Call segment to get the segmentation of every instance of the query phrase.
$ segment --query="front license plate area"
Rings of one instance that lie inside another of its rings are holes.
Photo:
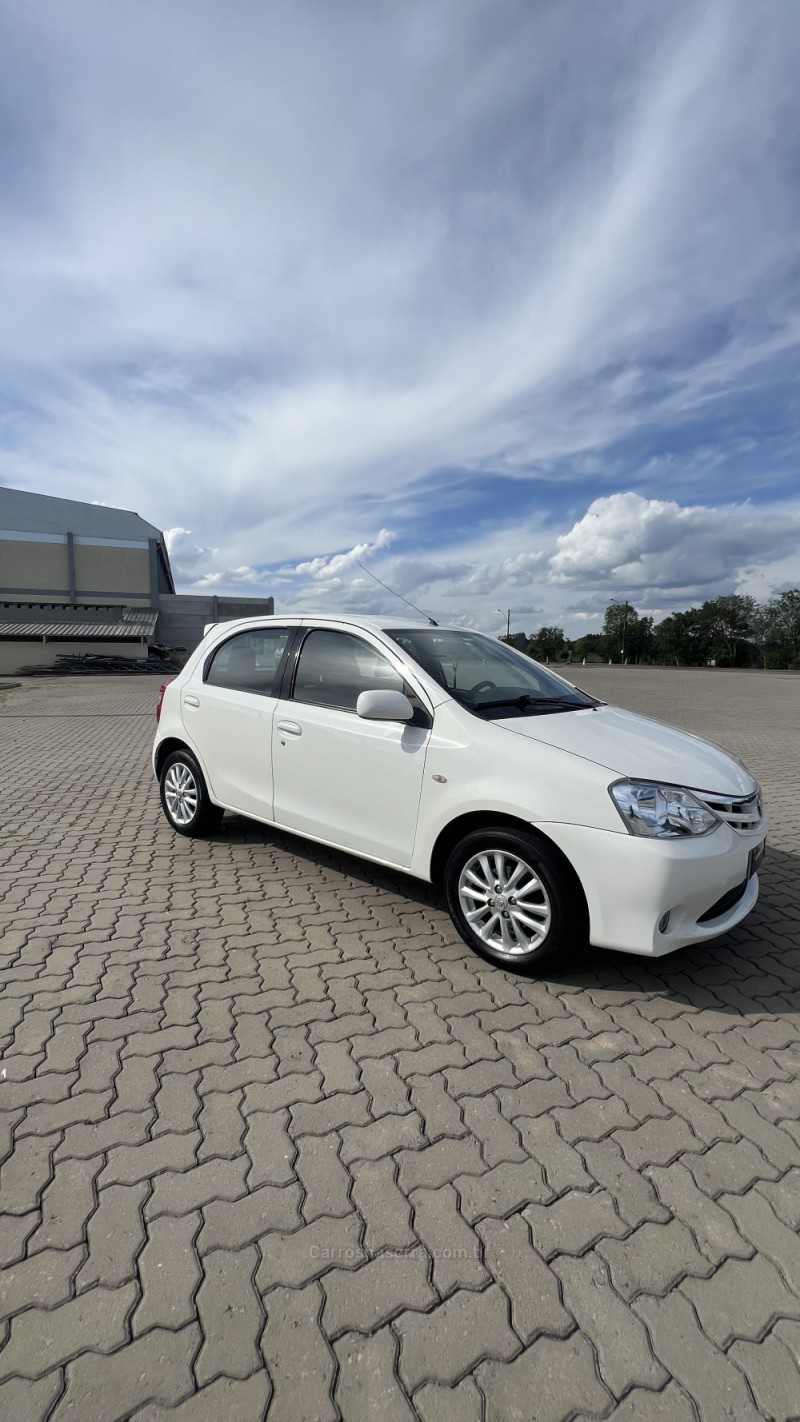
[[[748,880],[757,872],[764,858],[766,847],[766,839],[751,850],[749,854],[747,876]]]

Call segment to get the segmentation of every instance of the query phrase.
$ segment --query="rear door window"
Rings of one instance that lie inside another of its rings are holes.
[[[278,673],[289,636],[289,628],[270,627],[251,630],[235,635],[223,643],[212,654],[206,665],[204,681],[209,685],[268,696],[276,695]]]

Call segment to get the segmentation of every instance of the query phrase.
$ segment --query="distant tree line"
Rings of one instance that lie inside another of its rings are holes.
[[[588,634],[570,641],[559,626],[542,626],[531,636],[521,632],[502,639],[540,661],[605,661],[685,666],[714,664],[727,667],[800,668],[800,587],[783,592],[763,604],[741,594],[723,595],[688,610],[672,613],[656,624],[653,617],[641,614],[630,602],[613,601],[607,606],[602,632]]]

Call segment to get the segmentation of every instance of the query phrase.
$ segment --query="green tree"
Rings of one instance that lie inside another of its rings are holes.
[[[589,633],[573,642],[573,659],[580,662],[585,658],[603,655],[603,636],[599,633]]]
[[[777,614],[774,601],[763,604],[755,603],[750,620],[750,638],[753,646],[757,651],[761,659],[763,668],[767,666],[768,656],[773,649],[780,653],[780,639]]]
[[[612,601],[606,609],[601,645],[605,656],[613,660],[635,662],[649,657],[653,643],[653,619],[639,614],[635,607],[627,601],[623,603]]]
[[[709,657],[710,643],[708,625],[700,609],[694,608],[668,615],[654,628],[654,644],[657,657],[665,663],[680,665],[696,665],[705,663]]]
[[[528,652],[534,659],[545,662],[558,660],[567,652],[567,639],[562,628],[555,626],[541,626],[531,639],[528,645]]]
[[[771,605],[774,609],[776,638],[786,653],[790,665],[800,664],[800,587],[781,592]]]
[[[713,642],[722,649],[722,655],[716,659],[727,661],[732,667],[747,660],[746,652],[750,645],[752,636],[752,625],[756,605],[753,597],[730,593],[704,603],[701,610]]]

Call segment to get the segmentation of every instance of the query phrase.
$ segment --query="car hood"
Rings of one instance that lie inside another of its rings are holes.
[[[691,734],[613,706],[602,706],[573,712],[536,715],[496,721],[492,724],[514,733],[583,757],[625,777],[655,780],[701,790],[743,797],[753,793],[756,787],[754,778],[740,761],[722,748]]]

